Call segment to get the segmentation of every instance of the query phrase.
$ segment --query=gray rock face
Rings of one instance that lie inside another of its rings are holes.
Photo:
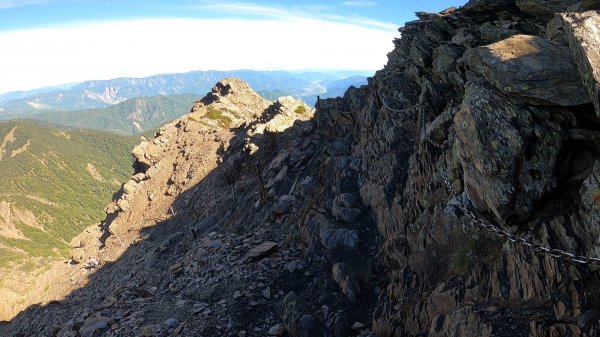
[[[571,6],[578,4],[581,0],[516,0],[516,4],[522,11],[536,16],[547,17],[552,17],[555,13],[564,12]]]
[[[315,190],[316,186],[313,178],[309,176],[305,178],[304,178],[302,182],[300,184],[301,195],[306,198],[312,196]]]
[[[464,52],[464,48],[457,44],[451,44],[443,45],[433,50],[433,69],[437,76],[445,80],[443,82],[449,82],[449,74],[456,71],[456,61],[462,56]]]
[[[357,231],[340,228],[336,228],[332,225],[327,225],[322,227],[319,233],[320,237],[321,244],[327,249],[331,251],[338,249],[352,251],[356,250],[358,243],[358,239],[359,237]]]
[[[356,230],[335,227],[324,215],[318,213],[314,213],[307,223],[307,227],[312,236],[314,236],[321,244],[325,248],[329,251],[334,251],[338,250],[345,251],[354,251],[358,248],[359,235]]]
[[[337,337],[346,337],[348,336],[350,331],[349,326],[349,321],[347,316],[343,313],[337,313],[334,317],[333,326],[334,336]]]
[[[600,32],[600,13],[597,11],[590,11],[582,13],[564,13],[559,15],[563,23],[566,38],[573,53],[583,82],[587,91],[593,102],[596,109],[596,114],[600,117],[600,39],[598,39]]]
[[[538,36],[517,35],[496,43],[467,50],[461,60],[463,64],[505,93],[516,95],[532,104],[553,104],[565,106],[573,106],[590,102],[590,98],[582,84],[572,55],[568,48]]]
[[[82,336],[94,336],[101,335],[103,330],[107,329],[110,325],[115,322],[109,317],[98,316],[96,317],[91,317],[85,320],[83,326],[79,331]]]
[[[565,38],[562,20],[561,20],[559,14],[550,20],[547,25],[544,36],[545,37],[551,40],[559,43],[565,45],[569,45]]]
[[[283,300],[279,312],[286,329],[290,336],[295,337],[317,337],[326,336],[322,323],[315,319],[311,312],[310,308],[306,302],[292,291]]]
[[[338,219],[350,223],[355,222],[361,212],[360,209],[354,207],[356,204],[356,197],[351,193],[343,193],[338,195],[333,202],[333,206],[331,210],[331,214]]]
[[[344,156],[348,156],[351,152],[351,144],[348,142],[341,139],[338,139],[330,144],[327,149],[328,154],[333,157]]]
[[[174,318],[168,318],[164,323],[167,328],[173,329],[177,328],[180,324],[178,320]]]
[[[596,10],[600,9],[600,0],[582,0],[579,9],[582,10],[586,11],[589,10]]]
[[[490,323],[485,322],[479,317],[473,313],[472,307],[468,306],[467,307],[458,309],[447,316],[442,315],[437,321],[436,324],[431,326],[429,337],[462,336],[470,336],[489,337],[493,336],[493,331]]]
[[[274,205],[273,209],[273,213],[278,214],[284,214],[289,213],[292,206],[296,198],[292,195],[284,195],[279,198],[278,202]]]
[[[357,279],[356,274],[352,267],[344,263],[336,263],[332,268],[332,273],[334,279],[341,289],[344,294],[346,294],[351,303],[354,304],[358,303],[358,299],[361,293],[360,287]]]
[[[593,309],[591,309],[581,314],[576,318],[577,320],[578,325],[580,329],[585,332],[588,332],[593,325],[598,323],[599,320],[600,322],[600,311]]]
[[[259,258],[269,254],[270,253],[277,249],[277,244],[278,243],[266,241],[268,242],[264,242],[253,248],[247,253],[247,257],[252,258]]]
[[[588,178],[584,180],[580,191],[581,199],[581,208],[580,212],[583,223],[581,227],[579,235],[591,238],[591,243],[587,249],[590,255],[596,257],[600,257],[600,161],[596,161]]]
[[[347,207],[351,208],[356,206],[357,201],[355,196],[351,193],[343,193],[339,195],[338,195],[335,200],[334,202],[339,206]]]
[[[348,223],[352,223],[356,221],[358,217],[361,213],[360,209],[356,208],[344,207],[342,206],[334,205],[332,209],[332,215],[338,219]]]
[[[464,170],[464,182],[468,193],[475,205],[484,210],[489,209],[499,218],[506,218],[508,214],[525,213],[531,209],[533,200],[538,200],[548,191],[553,189],[556,184],[553,169],[560,147],[560,134],[556,126],[548,123],[544,126],[533,126],[531,122],[533,117],[529,112],[507,100],[499,94],[476,83],[467,83],[461,110],[454,117],[457,137],[454,150]],[[526,160],[525,152],[536,151],[534,156]]]

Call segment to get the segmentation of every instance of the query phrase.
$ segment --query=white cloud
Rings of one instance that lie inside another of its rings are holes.
[[[378,4],[374,1],[362,0],[354,0],[350,1],[346,1],[342,2],[343,7],[344,6],[355,7],[373,7],[377,5]]]
[[[294,17],[285,20],[191,19],[167,19],[137,20],[81,24],[65,27],[23,30],[0,33],[0,44],[3,50],[0,65],[0,93],[10,91],[95,79],[106,79],[124,76],[140,77],[160,73],[213,69],[217,70],[248,69],[264,70],[285,69],[380,69],[386,61],[386,55],[393,47],[392,41],[397,33],[353,24]]]

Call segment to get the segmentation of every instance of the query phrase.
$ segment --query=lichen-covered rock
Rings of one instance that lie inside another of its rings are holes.
[[[596,108],[596,113],[600,118],[600,39],[597,38],[600,34],[600,13],[597,11],[590,11],[582,13],[564,13],[559,15],[564,25],[566,39],[569,43],[570,48],[574,55],[584,85]]]
[[[502,92],[515,95],[530,103],[537,104],[554,104],[566,106],[572,106],[591,102],[582,84],[572,55],[568,48],[538,36],[517,35],[490,45],[467,50],[461,60],[463,64],[495,86]]]

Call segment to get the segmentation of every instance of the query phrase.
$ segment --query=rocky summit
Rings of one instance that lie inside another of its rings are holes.
[[[288,96],[271,103],[257,95],[246,83],[235,79],[221,80],[188,114],[161,128],[154,139],[144,141],[134,149],[135,173],[116,196],[100,226],[89,228],[72,242],[72,259],[61,266],[62,276],[50,281],[64,291],[42,304],[34,304],[0,325],[1,336],[289,336],[293,337],[512,336],[535,337],[600,336],[600,55],[600,3],[596,1],[470,0],[465,6],[436,13],[417,13],[419,20],[405,24],[385,67],[360,88],[350,88],[343,97],[317,101],[316,111]]]

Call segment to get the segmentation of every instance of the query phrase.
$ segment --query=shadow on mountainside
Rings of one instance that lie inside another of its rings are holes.
[[[102,264],[96,269],[82,269],[81,264],[72,266],[72,274],[90,277],[86,285],[71,292],[63,300],[30,306],[10,321],[0,324],[0,336],[239,336],[262,336],[273,333],[291,335],[325,336],[334,333],[356,334],[368,324],[382,283],[372,273],[378,237],[367,209],[356,200],[358,185],[348,160],[350,142],[340,139],[328,139],[316,129],[315,120],[297,121],[288,129],[279,133],[266,131],[249,136],[249,132],[277,117],[275,109],[265,109],[260,117],[232,130],[210,130],[186,115],[157,133],[156,140],[166,133],[175,135],[164,148],[181,153],[175,162],[158,161],[156,167],[173,173],[167,180],[160,173],[140,180],[134,201],[127,211],[116,211],[108,215],[102,226],[102,250],[96,250],[93,236],[80,257],[98,259]],[[362,210],[344,222],[331,217],[332,191],[347,194],[349,210]],[[187,135],[198,132],[195,128],[205,129],[204,139],[212,138],[216,151],[194,155]],[[187,171],[178,172],[182,160],[198,162],[200,157],[214,160],[213,168],[192,186],[188,186],[191,176],[201,175],[202,169],[191,164]],[[156,179],[163,179],[164,195],[172,194],[171,202],[161,205],[159,196],[148,192]]]
[[[110,223],[104,250],[94,249],[100,231],[82,233],[86,246],[74,250],[76,260],[96,258],[103,264],[86,284],[58,303],[32,306],[0,327],[0,336],[286,336],[431,336],[497,337],[560,336],[598,336],[600,329],[600,273],[598,269],[600,238],[600,107],[589,97],[571,91],[592,88],[573,80],[576,72],[593,79],[592,70],[574,66],[585,54],[594,55],[598,35],[555,29],[540,1],[478,0],[438,13],[417,13],[420,19],[404,25],[385,66],[361,88],[350,88],[343,97],[320,102],[314,120],[297,121],[288,129],[276,127],[281,114],[271,115],[265,102],[245,90],[241,83],[216,85],[209,107],[196,105],[190,114],[161,129],[154,140],[134,148],[138,171],[123,187],[123,196],[106,210],[117,215]],[[297,110],[283,98],[280,111],[293,117]],[[599,12],[569,13],[586,17],[591,22],[600,22]],[[517,57],[498,64],[497,48]],[[241,126],[233,130],[211,127],[216,124]],[[562,25],[580,30],[563,16]],[[575,41],[590,34],[587,46]],[[251,122],[262,115],[267,123]],[[258,114],[245,111],[254,106]]]

